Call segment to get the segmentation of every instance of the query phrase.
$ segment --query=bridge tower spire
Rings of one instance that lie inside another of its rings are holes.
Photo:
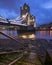
[[[35,17],[34,16],[30,14],[30,6],[29,5],[25,3],[22,8],[21,6],[20,9],[20,13],[22,19],[24,19],[20,22],[23,24],[29,25],[33,25],[34,26],[35,21]]]

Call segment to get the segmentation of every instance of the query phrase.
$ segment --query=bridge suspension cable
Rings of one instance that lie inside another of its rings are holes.
[[[26,14],[21,17],[17,17],[14,19],[12,20],[16,22],[17,21],[21,21],[25,20],[28,14],[27,12]]]
[[[21,17],[19,16],[12,20],[9,20],[7,21],[7,19],[5,17],[1,16],[0,17],[2,20],[3,22],[3,19],[6,21],[8,22],[9,21],[10,22],[22,21],[24,21],[26,18],[28,14],[27,12],[26,14]]]
[[[6,18],[2,16],[0,16],[0,18],[6,20]]]

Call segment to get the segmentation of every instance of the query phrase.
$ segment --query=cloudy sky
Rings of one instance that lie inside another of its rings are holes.
[[[0,15],[5,17],[6,18],[10,18],[10,19],[14,18],[18,16],[20,16],[20,6],[24,6],[22,5],[26,2],[30,7],[31,11],[30,10],[31,14],[33,14],[36,18],[36,24],[39,25],[52,22],[52,0],[0,0]]]

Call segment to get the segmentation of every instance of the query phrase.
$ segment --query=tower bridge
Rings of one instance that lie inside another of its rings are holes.
[[[20,8],[20,11],[21,15],[20,16],[13,19],[14,20],[9,20],[4,17],[0,16],[0,25],[3,25],[6,26],[4,25],[9,26],[15,26],[22,27],[26,27],[30,25],[33,25],[34,27],[34,23],[35,21],[34,16],[30,14],[30,8],[26,3],[23,5],[24,6]],[[22,22],[20,24],[17,22]]]
[[[29,25],[23,24],[16,23],[19,21],[24,21],[25,19],[28,15],[28,13],[26,13],[25,16],[21,17],[16,17],[16,18],[12,20],[7,20],[5,17],[1,16],[0,17],[0,25],[5,26],[12,26],[20,28],[19,27],[21,28],[22,27],[27,27]],[[37,30],[47,30],[51,29],[52,31],[52,25],[42,25],[34,28]],[[9,21],[10,23],[7,22]]]
[[[1,16],[0,17],[0,25],[5,25],[10,26],[8,25],[15,26],[28,26],[24,24],[20,24],[19,25],[18,20],[19,22],[24,20],[26,18],[19,17],[21,18],[17,17],[15,19],[11,20],[9,20]],[[27,15],[28,14],[24,15],[27,16]],[[9,22],[10,22],[10,23],[9,24]]]
[[[20,11],[21,15],[11,20],[4,18],[6,17],[0,16],[0,25],[7,26],[14,26],[17,27],[15,26],[19,27],[17,28],[26,27],[30,25],[33,25],[34,26],[36,30],[40,30],[44,29],[47,30],[51,28],[52,30],[52,25],[47,25],[37,26],[39,27],[36,26],[35,17],[34,16],[30,14],[30,8],[28,4],[27,6],[26,2],[23,6],[24,7],[20,7]],[[20,21],[20,25],[19,23]]]

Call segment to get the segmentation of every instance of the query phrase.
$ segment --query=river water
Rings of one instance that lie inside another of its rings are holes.
[[[51,30],[49,31],[39,31],[27,33],[18,34],[18,33],[19,32],[15,31],[10,30],[12,31],[6,30],[2,30],[0,31],[12,37],[16,38],[20,37],[23,38],[27,38],[34,39],[39,38],[43,39],[41,38],[46,39],[52,39],[52,31]],[[6,37],[1,34],[0,35],[0,40],[2,38],[3,39],[7,39],[7,37]]]

